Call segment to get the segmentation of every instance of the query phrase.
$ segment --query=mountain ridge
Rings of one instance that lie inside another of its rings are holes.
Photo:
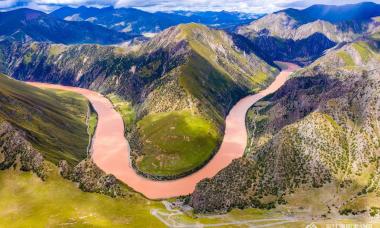
[[[61,19],[76,21],[87,21],[104,26],[110,29],[127,33],[147,35],[153,33],[158,33],[169,27],[184,23],[200,23],[212,27],[227,29],[232,29],[239,25],[251,22],[257,16],[235,12],[219,11],[221,12],[213,11],[196,12],[188,11],[173,11],[167,12],[159,11],[153,13],[134,8],[116,8],[112,7],[98,8],[81,6],[77,8],[65,7],[58,9],[49,14]]]
[[[87,22],[70,22],[57,19],[40,11],[24,8],[6,12],[0,12],[0,26],[1,30],[0,35],[5,39],[15,40],[23,42],[36,41],[43,41],[48,42],[69,44],[84,43],[96,43],[105,44],[120,43],[132,39],[134,36],[121,33]]]

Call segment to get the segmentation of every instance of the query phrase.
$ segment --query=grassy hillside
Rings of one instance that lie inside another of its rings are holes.
[[[138,58],[145,58],[147,52],[149,53],[148,62],[140,67],[140,63],[131,66],[135,75],[139,75],[144,80],[154,80],[142,90],[141,103],[132,102],[113,95],[109,96],[112,101],[124,118],[132,151],[134,165],[141,172],[153,178],[173,178],[189,174],[207,162],[217,149],[222,137],[224,126],[224,119],[231,107],[242,97],[253,91],[257,91],[269,84],[276,71],[252,54],[246,56],[238,49],[234,45],[230,37],[223,31],[213,30],[198,24],[188,24],[171,28],[158,35],[150,41],[144,44],[133,53]],[[175,68],[162,72],[163,76],[156,79],[157,73],[171,67]],[[198,123],[202,127],[196,128],[194,123]],[[154,120],[154,124],[148,124]],[[161,127],[158,131],[157,125]]]
[[[23,131],[27,133],[27,140],[32,143],[33,147],[42,153],[43,156],[49,161],[56,163],[60,160],[65,159],[71,164],[76,164],[87,156],[86,151],[87,150],[88,138],[86,122],[86,118],[88,107],[88,102],[84,97],[70,92],[46,90],[42,90],[11,79],[4,75],[0,75],[0,121],[6,121],[10,123]]]
[[[145,173],[160,176],[173,176],[182,175],[193,171],[207,162],[216,151],[222,138],[224,119],[228,111],[239,99],[250,92],[259,90],[269,83],[273,73],[270,68],[255,56],[245,57],[242,52],[235,48],[232,41],[223,31],[213,30],[198,24],[179,25],[165,36],[173,36],[177,43],[186,42],[188,51],[186,60],[171,77],[176,77],[176,85],[183,95],[180,99],[187,103],[183,108],[169,112],[152,112],[138,122],[138,134],[142,143],[140,155],[136,160],[136,164],[139,170]],[[162,42],[162,38],[158,37],[153,42]]]
[[[193,115],[187,111],[166,113],[150,115],[146,117],[138,123],[138,128],[142,139],[145,143],[143,147],[144,154],[141,159],[137,161],[137,165],[141,171],[158,175],[167,175],[180,174],[196,168],[209,159],[210,155],[215,149],[217,145],[217,141],[220,137],[217,130],[211,123],[199,117]]]
[[[333,49],[329,51],[325,55],[303,70],[302,70],[296,75],[306,74],[310,73],[314,71],[325,72],[323,71],[329,72],[337,69],[346,71],[349,75],[349,71],[364,70],[371,70],[377,68],[378,61],[380,60],[378,43],[372,40],[364,40],[346,44],[342,46],[338,49]]]

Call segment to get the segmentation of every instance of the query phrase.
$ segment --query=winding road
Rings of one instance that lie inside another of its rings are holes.
[[[243,156],[247,143],[247,132],[245,122],[246,111],[256,102],[265,96],[274,92],[284,84],[290,74],[299,67],[290,63],[282,63],[283,69],[270,86],[257,94],[246,97],[239,101],[231,110],[226,119],[226,125],[224,138],[220,148],[216,155],[212,158],[210,162],[201,169],[191,175],[176,180],[168,181],[155,181],[140,176],[135,172],[130,163],[129,146],[127,141],[124,136],[124,126],[123,121],[118,112],[114,110],[112,103],[106,98],[99,93],[89,90],[80,88],[41,83],[29,82],[29,84],[42,88],[49,88],[65,90],[79,93],[85,96],[92,104],[98,114],[98,123],[93,141],[92,152],[92,159],[102,170],[113,175],[136,191],[141,193],[151,199],[160,199],[189,194],[193,192],[197,183],[205,178],[211,178],[228,165],[235,159]]]

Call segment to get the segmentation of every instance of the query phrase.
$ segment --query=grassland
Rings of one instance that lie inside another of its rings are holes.
[[[150,208],[162,208],[161,203],[146,200],[136,193],[132,193],[124,198],[113,198],[99,194],[93,193],[85,193],[78,189],[75,184],[59,176],[56,166],[49,164],[49,170],[48,179],[44,182],[31,173],[28,173],[10,170],[0,172],[0,199],[0,227],[44,227],[57,227],[61,226],[70,227],[157,227],[164,227],[162,223],[157,219],[150,215]]]
[[[208,121],[187,111],[176,112],[156,114],[149,115],[138,122],[138,130],[144,143],[143,148],[144,155],[137,161],[137,165],[140,170],[146,173],[157,175],[172,176],[181,174],[192,170],[196,168],[201,164],[208,160],[212,155],[220,137],[216,128]]]
[[[317,220],[306,217],[302,217],[302,213],[295,214],[291,211],[299,209],[289,207],[285,214],[279,210],[248,209],[242,210],[235,209],[225,215],[189,215],[176,211],[167,211],[160,202],[147,200],[138,194],[127,189],[129,195],[124,198],[113,198],[95,193],[86,193],[81,191],[71,182],[59,176],[57,168],[53,164],[49,164],[48,180],[42,181],[32,173],[12,170],[0,171],[0,199],[0,227],[25,227],[58,227],[62,226],[69,227],[142,227],[153,228],[167,227],[157,217],[172,225],[195,226],[200,225],[222,227],[247,227],[256,226],[279,227],[303,227],[314,222],[319,227],[324,227],[328,224],[370,224],[368,220],[364,218],[332,220]],[[152,210],[157,212],[156,217],[151,214]]]
[[[60,160],[65,159],[71,164],[75,164],[85,158],[87,153],[88,137],[86,122],[86,118],[88,107],[88,101],[80,95],[73,93],[64,91],[42,90],[11,79],[3,75],[0,75],[0,118],[9,122],[26,132],[29,140],[35,148],[39,150],[47,160],[56,163]]]
[[[322,228],[327,227],[353,227],[357,224],[362,225],[372,225],[372,227],[377,227],[380,225],[378,221],[369,219],[365,217],[347,218],[328,219],[324,218],[311,218],[306,213],[301,212],[299,208],[293,208],[289,207],[282,211],[277,209],[272,210],[258,209],[245,209],[243,210],[235,209],[226,214],[218,215],[191,215],[182,213],[177,210],[170,211],[163,209],[156,209],[154,214],[171,227],[227,227],[265,227],[298,228],[304,228],[312,224]]]

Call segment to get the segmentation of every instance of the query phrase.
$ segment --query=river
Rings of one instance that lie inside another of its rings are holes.
[[[210,162],[201,169],[190,175],[176,180],[166,181],[156,181],[148,179],[138,175],[132,167],[130,163],[129,145],[124,136],[124,126],[122,118],[114,108],[111,102],[101,94],[90,90],[74,87],[41,83],[29,82],[29,84],[42,88],[52,88],[76,92],[85,96],[92,104],[98,114],[98,123],[93,141],[92,152],[92,160],[105,172],[116,176],[120,180],[136,191],[141,193],[151,199],[160,199],[189,194],[193,192],[197,183],[203,179],[212,177],[228,165],[235,159],[243,156],[247,143],[247,133],[245,121],[245,117],[248,109],[256,102],[267,95],[276,91],[285,83],[289,75],[299,67],[290,63],[281,63],[283,69],[270,86],[256,94],[241,99],[231,110],[226,120],[225,134],[220,149],[210,161]]]

